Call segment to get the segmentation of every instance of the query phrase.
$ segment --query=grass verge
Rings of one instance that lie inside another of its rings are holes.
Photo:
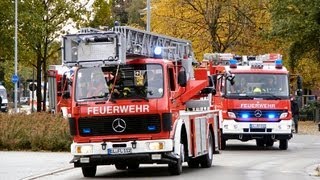
[[[33,113],[29,115],[22,113],[12,114],[4,113],[0,113],[0,150],[20,150],[43,151],[69,151],[72,140],[70,135],[67,121],[60,116],[46,113],[42,112],[43,113]]]

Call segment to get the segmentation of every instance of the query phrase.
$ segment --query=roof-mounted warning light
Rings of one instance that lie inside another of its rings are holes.
[[[282,69],[283,66],[282,61],[281,59],[277,59],[276,61],[275,59],[275,67],[278,69]]]
[[[231,59],[230,61],[229,59],[229,64],[230,68],[237,68],[237,62],[239,62],[235,59]]]

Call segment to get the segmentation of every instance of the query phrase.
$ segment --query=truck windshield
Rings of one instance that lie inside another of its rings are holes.
[[[157,64],[150,64],[144,65],[138,64],[140,65],[122,65],[118,66],[98,67],[91,67],[87,68],[83,67],[77,71],[75,83],[76,88],[75,97],[76,101],[83,101],[91,99],[109,98],[113,100],[122,99],[146,99],[158,98],[162,97],[164,92],[163,83],[163,70],[161,65]]]
[[[235,74],[234,84],[233,85],[227,80],[226,87],[226,96],[232,98],[253,98],[274,99],[280,99],[289,98],[289,87],[288,78],[287,74]]]

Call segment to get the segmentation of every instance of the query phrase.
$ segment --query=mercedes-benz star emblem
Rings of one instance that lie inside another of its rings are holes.
[[[260,110],[256,110],[254,113],[255,117],[259,118],[260,117],[262,116],[262,111]]]
[[[123,132],[126,128],[126,123],[123,119],[119,118],[116,118],[112,123],[112,127],[115,132],[119,133]]]

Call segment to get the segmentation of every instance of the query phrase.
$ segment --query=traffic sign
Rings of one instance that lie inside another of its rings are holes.
[[[13,75],[11,81],[12,79],[12,83],[16,83],[20,80],[19,79],[18,75]]]

